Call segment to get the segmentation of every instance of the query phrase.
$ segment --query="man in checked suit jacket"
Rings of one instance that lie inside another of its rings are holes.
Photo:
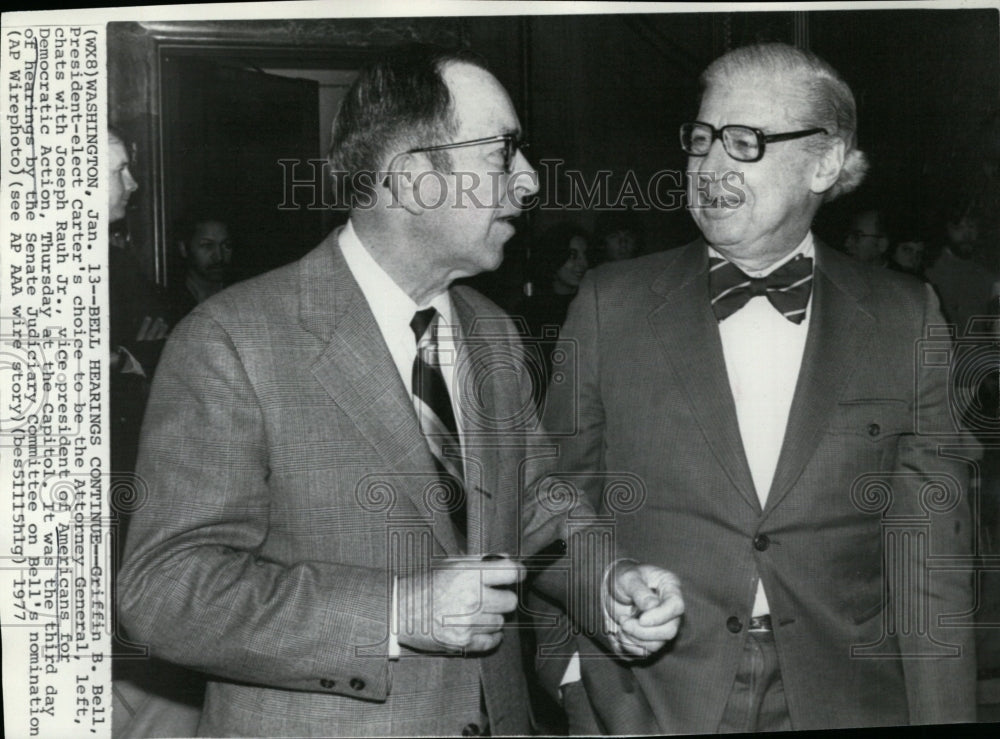
[[[568,536],[558,504],[525,493],[530,464],[549,454],[533,439],[532,388],[497,364],[519,354],[518,339],[507,316],[478,293],[448,286],[456,278],[497,268],[523,198],[536,190],[535,173],[518,149],[519,123],[505,91],[474,57],[420,46],[397,53],[362,72],[337,114],[331,151],[335,170],[350,174],[356,198],[350,222],[297,263],[234,287],[203,303],[174,330],[157,375],[143,430],[139,474],[149,483],[149,500],[132,522],[121,580],[120,617],[133,639],[148,643],[153,655],[207,672],[209,679],[199,734],[228,736],[293,736],[527,733],[531,729],[517,633],[508,620],[518,601],[512,586],[525,576],[521,558]],[[683,605],[671,575],[662,569],[589,557],[584,546],[569,579],[602,606],[580,616],[586,628],[614,627],[607,646],[626,656],[660,648],[675,632]],[[422,432],[427,406],[417,404],[417,342],[410,325],[416,311],[431,306],[440,314],[436,353],[421,354],[421,363],[434,365],[448,388],[460,437],[449,446]],[[467,512],[458,523],[449,512],[463,496]],[[458,469],[464,485],[455,485],[444,469]]]
[[[946,367],[922,361],[921,342],[928,325],[943,323],[934,294],[915,280],[854,262],[814,241],[809,226],[820,203],[856,186],[864,172],[864,159],[855,146],[855,104],[849,88],[824,61],[791,47],[777,44],[735,49],[706,69],[698,122],[682,127],[682,141],[701,200],[690,209],[705,238],[683,248],[599,269],[585,278],[561,336],[579,347],[579,372],[551,389],[545,418],[560,429],[572,411],[577,433],[561,440],[560,469],[581,475],[591,470],[634,473],[643,483],[646,498],[633,515],[616,513],[616,533],[641,559],[670,568],[680,578],[687,608],[677,637],[666,650],[632,666],[615,660],[587,639],[576,640],[576,658],[541,666],[560,686],[573,728],[617,734],[778,730],[974,720],[974,657],[969,629],[955,628],[973,609],[968,488],[975,452],[950,417]],[[927,569],[952,556],[953,569]],[[727,293],[713,303],[712,282]],[[938,356],[947,355],[947,342],[937,342]],[[544,633],[542,645],[560,641]]]

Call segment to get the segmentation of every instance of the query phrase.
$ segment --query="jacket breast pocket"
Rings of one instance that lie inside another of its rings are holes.
[[[876,443],[912,432],[914,425],[912,409],[909,402],[901,399],[859,399],[844,401],[838,403],[828,425],[829,431],[834,434],[855,436],[872,443]]]

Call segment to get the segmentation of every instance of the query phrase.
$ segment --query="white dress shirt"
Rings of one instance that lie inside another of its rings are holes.
[[[458,338],[458,326],[454,319],[454,310],[447,290],[441,292],[425,305],[419,306],[395,283],[364,246],[353,228],[349,220],[339,235],[339,244],[347,265],[358,284],[374,316],[408,394],[412,395],[412,369],[416,354],[417,344],[410,325],[416,311],[433,306],[440,315],[438,333],[438,348],[441,370],[452,401],[460,434],[459,403],[455,402],[453,390],[455,343]]]
[[[345,260],[375,318],[408,395],[412,398],[412,368],[417,352],[417,342],[410,325],[416,311],[433,306],[440,314],[438,333],[438,352],[441,371],[450,396],[461,441],[462,424],[459,403],[455,402],[453,385],[456,344],[459,336],[451,300],[447,290],[437,294],[426,306],[419,306],[393,280],[378,263],[357,236],[352,224],[349,220],[339,235],[339,245]],[[391,608],[392,620],[388,650],[389,659],[397,659],[400,654],[398,634],[397,582],[394,578]]]
[[[789,321],[774,308],[765,296],[755,296],[742,308],[718,324],[730,387],[734,398],[741,438],[760,505],[765,506],[778,462],[805,346],[812,300],[811,291],[805,318],[799,325]],[[746,273],[752,277],[764,277],[800,254],[813,259],[815,250],[812,235],[810,231],[794,251],[765,270]],[[762,583],[758,581],[752,616],[758,616],[770,613]],[[722,257],[714,249],[708,248],[711,256]]]

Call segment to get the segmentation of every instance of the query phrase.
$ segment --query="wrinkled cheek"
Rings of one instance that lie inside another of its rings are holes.
[[[435,171],[426,171],[420,173],[415,179],[413,185],[414,197],[421,208],[432,210],[438,209],[449,205],[449,189],[444,181],[444,175]]]

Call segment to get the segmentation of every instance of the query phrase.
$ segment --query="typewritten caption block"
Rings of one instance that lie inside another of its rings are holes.
[[[4,27],[0,84],[2,174],[0,205],[4,245],[0,261],[0,383],[4,388],[0,411],[0,457],[5,534],[0,555],[0,602],[2,606],[5,725],[7,736],[110,736],[110,545],[107,482],[107,291],[105,32],[103,26]]]

